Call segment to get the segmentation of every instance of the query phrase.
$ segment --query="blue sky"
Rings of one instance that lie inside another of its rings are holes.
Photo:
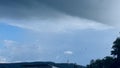
[[[8,39],[15,40],[23,40],[21,39],[24,35],[25,30],[12,26],[2,23],[0,23],[0,34],[1,32],[0,36],[2,40],[6,39],[10,40]],[[20,39],[17,38],[18,36],[19,38]]]
[[[23,1],[15,0],[7,1],[1,0],[0,5],[0,9],[2,9],[0,12],[0,61],[1,63],[6,62],[19,62],[40,61],[44,61],[63,62],[67,62],[67,58],[68,59],[73,63],[77,63],[83,65],[85,65],[89,63],[91,59],[103,58],[104,57],[110,55],[110,53],[113,41],[119,36],[119,23],[120,21],[118,19],[120,15],[118,12],[119,11],[118,6],[120,1],[106,0],[108,1],[91,0],[91,2],[79,0],[80,1],[76,0],[75,1],[71,0],[62,1],[50,0],[52,1],[47,0],[43,1],[35,0],[29,0]],[[79,4],[79,3],[84,3],[80,5]],[[64,4],[67,2],[69,4]],[[117,11],[112,11],[113,9]],[[106,8],[107,10],[104,9]]]
[[[105,30],[100,31],[87,29],[88,30],[80,30],[70,32],[62,33],[55,33],[33,32],[29,30],[25,30],[17,27],[1,23],[0,26],[0,33],[1,55],[0,53],[1,57],[2,57],[6,59],[5,61],[8,62],[27,61],[47,61],[62,62],[66,62],[68,57],[70,61],[71,62],[85,65],[86,64],[92,59],[102,58],[110,54],[112,43],[115,39],[117,37],[118,33],[117,31]],[[66,51],[69,51],[73,53],[69,55],[69,53],[67,54],[63,53]],[[39,46],[39,50],[38,48]],[[20,48],[22,49],[19,49]]]

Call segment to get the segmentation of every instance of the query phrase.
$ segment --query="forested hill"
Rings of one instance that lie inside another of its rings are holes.
[[[47,62],[24,62],[20,63],[2,63],[0,64],[0,68],[86,68],[83,66],[72,63],[61,63]]]

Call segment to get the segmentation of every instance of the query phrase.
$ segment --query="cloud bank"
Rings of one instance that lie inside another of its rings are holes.
[[[120,19],[120,12],[119,14],[120,10],[120,3],[119,5],[120,1],[118,0],[40,0],[40,2],[42,2],[50,6],[51,6],[56,9],[60,11],[68,14],[69,15],[80,17],[96,21],[100,22],[104,24],[110,24],[108,25],[118,26],[116,25],[120,26],[119,21],[120,23],[119,17]]]
[[[69,10],[71,8],[77,7],[80,5],[76,6],[74,3],[73,6],[74,7],[68,5],[74,1],[70,0],[69,2],[68,0],[64,1],[63,0],[59,2],[59,1],[51,0],[50,2],[47,0],[43,1],[35,0],[20,0],[22,1],[16,0],[10,0],[12,1],[6,0],[1,0],[0,9],[3,9],[0,12],[0,22],[8,24],[14,26],[18,27],[35,31],[42,32],[64,32],[73,30],[90,29],[101,30],[108,29],[112,28],[112,27],[103,23],[97,22],[97,20],[87,18],[86,14],[88,13],[93,15],[90,16],[92,17],[96,14],[94,14],[93,13],[97,11],[95,11],[92,13],[93,9],[88,7],[88,9],[86,10],[84,10],[84,12],[88,11],[92,11],[91,12],[83,13],[78,13],[78,15],[81,14],[85,14],[86,17],[78,16],[70,14],[69,14],[70,12],[77,11],[77,12],[82,11],[81,9],[79,9],[79,11],[76,8],[76,10],[75,9],[72,11],[71,10],[67,13],[63,11],[59,10],[59,7],[52,7],[55,6],[56,6],[58,2],[61,3],[57,5],[60,6],[60,4],[63,4],[63,2],[67,2],[69,3],[65,5],[65,4],[60,7],[64,9],[68,8],[67,9]],[[85,8],[84,6],[80,6],[80,8],[81,8]],[[76,0],[75,2],[76,4],[78,0]],[[57,2],[56,4],[52,4],[56,2]],[[80,4],[82,1],[80,0]],[[65,8],[62,7],[64,6]],[[86,1],[85,2],[86,4]],[[89,15],[88,16],[89,18]]]

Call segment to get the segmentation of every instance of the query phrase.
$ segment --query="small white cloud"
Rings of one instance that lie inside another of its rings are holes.
[[[64,54],[71,55],[74,53],[71,51],[65,51]]]

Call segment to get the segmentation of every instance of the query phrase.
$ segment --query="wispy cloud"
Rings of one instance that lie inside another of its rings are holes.
[[[15,44],[16,42],[17,41],[9,40],[3,40],[4,45],[8,46],[7,47]]]
[[[37,57],[40,57],[41,53],[42,55],[44,51],[43,49],[40,45],[36,45],[28,44],[30,45],[26,44],[22,44],[18,42],[11,40],[3,40],[4,44],[3,42],[4,46],[4,48],[0,50],[0,55],[3,57],[0,57],[0,62],[10,62],[25,61],[30,61],[41,60]]]
[[[27,29],[40,32],[65,32],[75,30],[79,30],[88,29],[103,30],[110,29],[113,27],[111,26],[110,26],[103,24],[93,21],[89,20],[76,17],[68,16],[67,15],[60,18],[56,18],[47,20],[36,19],[38,20],[35,19],[31,20],[16,21],[12,20],[8,21],[10,20],[6,21],[2,21],[5,22],[10,22],[8,23],[7,24],[21,28]]]

